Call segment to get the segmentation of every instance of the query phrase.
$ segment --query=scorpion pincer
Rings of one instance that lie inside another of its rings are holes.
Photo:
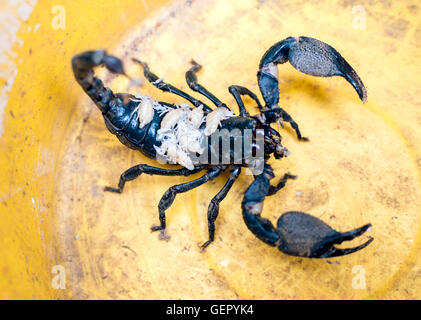
[[[207,98],[215,105],[214,109],[185,92],[166,82],[153,73],[145,62],[133,58],[143,69],[144,75],[157,89],[183,97],[188,103],[173,104],[155,100],[150,96],[121,93],[115,94],[94,75],[94,68],[103,65],[112,73],[126,75],[121,60],[108,54],[103,50],[87,51],[74,56],[72,60],[73,72],[78,83],[101,111],[108,130],[129,148],[141,151],[145,155],[153,159],[162,158],[171,163],[181,165],[181,168],[167,169],[141,164],[132,167],[122,173],[117,187],[106,187],[105,191],[121,193],[127,181],[133,180],[143,174],[173,176],[188,176],[204,170],[203,175],[192,181],[172,186],[163,195],[158,205],[160,225],[152,226],[153,231],[159,230],[165,236],[166,222],[166,211],[172,204],[177,194],[189,191],[217,177],[223,172],[229,170],[230,174],[224,186],[212,199],[208,208],[208,224],[209,238],[202,246],[203,250],[214,240],[216,219],[218,215],[220,202],[224,199],[243,168],[255,166],[256,162],[245,156],[238,161],[229,150],[228,161],[219,148],[217,161],[197,161],[197,156],[214,151],[208,139],[220,129],[237,130],[244,146],[246,142],[246,130],[251,131],[254,138],[259,130],[263,136],[263,154],[260,160],[262,171],[253,170],[254,180],[245,192],[242,202],[242,213],[246,226],[256,237],[286,254],[300,257],[323,258],[346,255],[362,249],[372,241],[371,237],[364,243],[353,248],[339,249],[336,245],[360,236],[370,228],[370,223],[349,232],[337,232],[321,220],[306,213],[291,211],[281,215],[275,227],[269,220],[261,216],[265,198],[275,194],[284,187],[288,180],[297,178],[287,172],[275,186],[270,182],[275,176],[273,170],[268,161],[272,154],[277,160],[290,154],[281,143],[282,138],[278,131],[272,128],[270,124],[288,122],[295,131],[299,140],[308,141],[301,134],[299,127],[290,115],[279,106],[278,65],[289,61],[294,68],[306,74],[323,77],[342,76],[354,87],[363,103],[367,98],[367,92],[359,76],[341,55],[330,45],[309,37],[289,37],[273,45],[262,57],[257,75],[259,87],[265,104],[261,104],[256,94],[243,86],[233,85],[228,88],[239,108],[239,116],[235,115],[229,107],[199,83],[195,74],[202,67],[192,60],[192,66],[186,73],[186,80],[189,87]],[[257,104],[258,114],[251,116],[244,106],[243,95],[249,96]],[[256,139],[251,139],[252,151],[259,149]]]

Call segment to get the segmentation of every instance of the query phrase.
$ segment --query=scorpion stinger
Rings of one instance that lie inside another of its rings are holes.
[[[124,70],[121,60],[113,56],[107,55],[105,50],[97,50],[95,51],[87,51],[77,55],[72,58],[72,66],[75,77],[77,81],[88,95],[103,113],[107,111],[111,101],[117,98],[111,90],[105,87],[102,81],[98,78],[94,76],[93,68],[102,65],[104,65],[110,72],[127,76]]]
[[[299,71],[310,75],[323,77],[338,76],[344,77],[354,88],[363,102],[367,101],[367,92],[363,83],[355,71],[341,55],[334,48],[327,44],[314,38],[304,37],[289,37],[279,42],[278,42],[268,49],[261,59],[258,74],[258,83],[267,109],[271,109],[278,106],[279,101],[278,74],[277,64],[282,64],[289,61],[293,67]],[[299,139],[302,140],[298,126],[292,118],[281,108],[279,115],[279,122],[285,121],[289,122],[296,132]]]
[[[270,180],[273,176],[272,170],[269,165],[266,165],[265,170],[262,174],[258,175],[246,191],[242,204],[243,216],[245,222],[249,230],[258,238],[264,242],[272,246],[276,246],[279,250],[286,254],[294,256],[313,258],[325,258],[346,255],[360,250],[364,248],[372,242],[373,238],[370,237],[366,242],[359,246],[352,248],[340,249],[333,246],[337,244],[354,239],[366,232],[372,226],[369,224],[351,231],[342,233],[336,231],[321,220],[308,214],[301,212],[287,212],[281,215],[277,222],[276,229],[268,219],[261,217],[261,213],[263,209],[263,202],[266,196],[274,194],[271,190],[276,187],[270,185]],[[285,175],[290,178],[292,176]]]

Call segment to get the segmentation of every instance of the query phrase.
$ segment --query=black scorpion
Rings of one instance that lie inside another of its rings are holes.
[[[273,169],[267,162],[272,154],[278,160],[289,153],[281,144],[281,136],[270,124],[284,121],[289,123],[295,131],[299,140],[309,140],[301,135],[298,125],[286,111],[279,107],[279,96],[277,64],[282,64],[289,61],[294,68],[306,74],[323,77],[342,76],[354,87],[363,103],[367,98],[367,92],[357,73],[335,49],[324,42],[308,37],[289,37],[271,46],[262,57],[257,75],[259,87],[265,103],[263,107],[256,95],[245,87],[235,85],[229,86],[229,92],[234,96],[239,108],[239,116],[221,118],[220,127],[230,130],[236,128],[243,132],[246,127],[253,131],[264,130],[264,162],[263,170],[254,176],[254,180],[245,192],[242,202],[242,214],[247,227],[257,238],[289,255],[314,258],[325,258],[346,255],[362,249],[372,241],[371,237],[364,243],[356,247],[344,249],[336,248],[335,245],[358,237],[370,228],[370,223],[349,232],[338,232],[319,219],[308,214],[294,211],[285,213],[278,219],[276,228],[268,219],[261,217],[264,199],[274,194],[284,187],[287,180],[297,178],[287,172],[275,186],[269,183],[274,177]],[[158,133],[165,114],[154,112],[147,124],[141,125],[140,100],[135,96],[125,93],[114,94],[101,80],[94,76],[93,68],[103,65],[112,73],[126,75],[121,60],[108,54],[103,50],[84,52],[73,57],[72,66],[76,80],[101,111],[108,129],[113,134],[127,147],[140,151],[147,156],[154,159],[158,157],[157,150],[162,142]],[[211,201],[208,210],[208,223],[209,239],[202,245],[203,249],[214,240],[215,228],[215,221],[218,215],[220,202],[224,199],[239,175],[242,167],[247,167],[251,164],[246,161],[228,163],[196,164],[190,168],[185,167],[172,170],[141,164],[130,168],[122,173],[117,188],[105,187],[106,191],[121,193],[127,181],[133,180],[142,174],[174,176],[189,176],[205,169],[205,174],[195,180],[173,186],[166,191],[158,204],[160,225],[151,227],[153,231],[165,232],[166,224],[165,212],[173,202],[177,194],[191,190],[219,176],[222,172],[229,170],[230,174],[226,183]],[[192,104],[195,108],[203,108],[203,116],[209,116],[213,110],[203,102],[167,83],[150,71],[146,63],[133,59],[143,67],[145,78],[158,89],[180,96]],[[196,72],[202,67],[192,60],[193,65],[186,75],[187,83],[191,89],[203,95],[216,105],[217,110],[230,110],[227,106],[205,88],[197,82]],[[241,95],[246,95],[255,101],[260,113],[251,117],[243,104]],[[158,101],[159,105],[170,110],[178,108],[174,104]],[[200,123],[198,129],[201,134],[206,128],[206,123]]]

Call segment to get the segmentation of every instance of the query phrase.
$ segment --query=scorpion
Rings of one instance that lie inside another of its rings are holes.
[[[270,220],[261,216],[265,198],[274,195],[285,186],[287,180],[297,178],[288,172],[275,184],[270,184],[275,175],[268,161],[272,155],[277,159],[288,156],[289,152],[281,143],[282,138],[279,132],[279,124],[290,123],[300,141],[308,141],[301,134],[298,125],[288,113],[279,106],[278,65],[289,61],[294,68],[305,74],[322,77],[341,76],[353,86],[363,103],[367,100],[367,91],[359,76],[346,60],[331,46],[317,39],[302,36],[287,38],[274,44],[266,51],[261,59],[257,76],[258,83],[265,105],[261,105],[258,96],[244,86],[232,85],[227,89],[234,98],[239,108],[239,116],[235,115],[229,107],[199,83],[196,74],[202,66],[192,60],[192,66],[185,75],[188,86],[211,101],[215,105],[214,109],[185,92],[166,82],[150,71],[148,64],[135,58],[131,59],[142,67],[145,78],[159,90],[180,96],[190,103],[173,104],[155,100],[149,96],[124,93],[113,93],[94,73],[94,67],[105,66],[111,73],[131,78],[125,73],[122,60],[102,50],[85,51],[72,57],[72,68],[76,80],[102,113],[107,129],[127,147],[141,152],[148,157],[156,160],[161,157],[182,168],[166,169],[143,164],[135,165],[122,173],[117,187],[105,187],[104,191],[122,193],[126,182],[133,180],[142,174],[172,176],[187,176],[206,171],[199,178],[170,187],[163,195],[158,205],[160,224],[151,226],[151,231],[160,231],[161,238],[166,236],[166,210],[171,206],[177,194],[187,192],[216,178],[228,170],[229,176],[225,184],[212,199],[208,207],[208,240],[201,245],[202,251],[215,239],[215,222],[218,216],[220,203],[227,195],[243,168],[249,168],[255,163],[245,156],[239,161],[233,161],[231,149],[227,161],[208,163],[197,163],[191,159],[211,147],[205,138],[215,133],[218,129],[239,130],[242,141],[246,144],[245,133],[247,129],[255,134],[259,130],[263,135],[262,170],[253,172],[253,181],[246,190],[242,202],[242,216],[247,227],[258,239],[288,255],[311,258],[326,258],[347,255],[363,249],[372,242],[372,237],[362,244],[351,248],[337,248],[338,244],[358,237],[371,228],[371,223],[347,232],[338,232],[320,219],[306,213],[294,211],[286,212],[280,216],[275,227]],[[256,102],[259,114],[252,115],[246,110],[242,96],[247,96]],[[255,135],[250,144],[255,153],[259,150]],[[278,131],[270,125],[278,123]]]

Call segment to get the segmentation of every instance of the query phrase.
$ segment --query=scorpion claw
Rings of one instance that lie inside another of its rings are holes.
[[[263,209],[263,202],[266,196],[270,194],[269,175],[267,171],[257,176],[246,192],[242,204],[244,221],[251,232],[258,238],[269,245],[277,247],[281,251],[286,254],[294,256],[313,258],[325,258],[346,255],[360,250],[368,246],[374,239],[370,237],[368,241],[359,246],[353,248],[341,249],[334,247],[334,245],[357,238],[367,231],[372,225],[368,224],[354,230],[347,232],[338,232],[321,220],[308,214],[301,212],[286,212],[278,219],[276,228],[268,219],[261,217],[261,213]]]
[[[357,238],[368,230],[372,224],[367,224],[361,227],[351,231],[342,233],[336,231],[321,220],[305,213],[299,212],[286,212],[278,219],[277,226],[277,231],[280,237],[277,245],[279,250],[290,255],[315,258],[323,258],[340,256],[350,254],[360,250],[364,248],[372,242],[373,238],[371,238],[360,246],[344,249],[335,248],[334,245]]]
[[[363,83],[354,69],[349,64],[334,48],[327,44],[314,38],[304,37],[289,37],[273,45],[264,55],[260,63],[258,75],[258,81],[260,89],[267,106],[271,108],[279,103],[278,72],[276,65],[289,61],[293,67],[299,71],[310,75],[323,77],[338,76],[344,77],[354,88],[363,102],[367,101],[367,92]]]
[[[346,255],[353,253],[362,249],[369,245],[374,239],[375,238],[369,237],[369,241],[368,239],[366,242],[359,246],[351,248],[343,249],[341,249],[333,247],[327,252],[324,254],[320,256],[320,258],[324,258],[335,257]]]

